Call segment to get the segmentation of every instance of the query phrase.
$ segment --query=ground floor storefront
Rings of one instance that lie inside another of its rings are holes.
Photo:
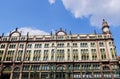
[[[1,64],[0,69],[1,69],[0,72],[0,79],[120,79],[120,68],[119,64],[115,62],[111,63],[104,63],[106,62],[102,63],[98,62],[90,63],[91,62],[86,63],[70,62],[72,63],[68,62],[70,63],[8,63],[10,64],[6,63]]]

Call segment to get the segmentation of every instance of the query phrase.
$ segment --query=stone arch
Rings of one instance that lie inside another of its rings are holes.
[[[16,66],[18,67],[15,67],[13,70],[13,78],[11,79],[19,79],[20,73],[20,67]]]
[[[8,35],[11,36],[9,37],[16,36],[20,37],[21,35],[21,34],[18,30],[18,28],[15,28],[17,29]]]
[[[3,66],[2,72],[7,71],[11,72],[12,68],[11,66],[5,66],[4,68]]]
[[[65,70],[65,66],[63,65],[57,65],[56,68],[57,71],[64,71]]]
[[[15,67],[13,71],[13,72],[18,71],[16,72],[20,71],[20,67]]]
[[[10,78],[11,70],[12,72],[12,67],[10,66],[4,66],[1,71],[1,79],[9,79]]]

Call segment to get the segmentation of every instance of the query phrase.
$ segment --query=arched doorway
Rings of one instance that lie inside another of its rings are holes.
[[[56,79],[65,79],[65,74],[64,70],[65,70],[64,66],[61,65],[57,67],[56,70]]]
[[[109,66],[103,66],[103,72],[104,78],[111,78],[111,75]]]
[[[10,79],[11,69],[13,69],[9,66],[7,66],[3,68],[1,76],[1,79]]]
[[[20,71],[20,67],[16,67],[13,72],[13,78],[11,79],[19,79]]]

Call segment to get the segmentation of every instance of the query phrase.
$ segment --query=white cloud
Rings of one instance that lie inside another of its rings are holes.
[[[50,34],[46,32],[38,29],[34,29],[29,27],[24,27],[17,29],[21,32],[22,32],[23,35],[27,35],[27,33],[28,31],[30,35],[46,35]]]
[[[54,4],[56,0],[48,0],[50,4]]]
[[[68,10],[73,14],[75,18],[81,18],[79,19],[86,18],[90,18],[90,24],[93,26],[101,27],[101,23],[103,18],[107,20],[109,25],[114,26],[120,26],[120,13],[119,15],[120,11],[120,5],[119,7],[120,3],[120,0],[62,0],[63,4],[67,10]]]

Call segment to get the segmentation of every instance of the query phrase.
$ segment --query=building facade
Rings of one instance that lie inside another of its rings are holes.
[[[12,32],[7,36],[6,37],[3,33],[0,37],[0,79],[120,79],[120,58],[117,58],[116,49],[115,45],[114,44],[114,40],[110,31],[109,26],[105,20],[103,20],[102,27],[102,32],[104,33],[99,34],[95,33],[91,34],[72,34],[71,32],[68,34],[64,31],[61,29],[54,34],[46,35],[29,35],[29,33],[25,34],[27,35],[23,35],[19,32],[17,28],[14,32]]]

